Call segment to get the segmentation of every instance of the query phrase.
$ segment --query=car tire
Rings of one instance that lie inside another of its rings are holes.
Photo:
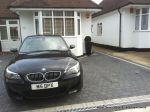
[[[18,95],[12,91],[8,89],[7,88],[7,92],[10,99],[14,102],[22,101],[24,98],[22,96]]]
[[[78,92],[82,91],[83,85],[83,80],[82,77],[78,86],[77,92]]]

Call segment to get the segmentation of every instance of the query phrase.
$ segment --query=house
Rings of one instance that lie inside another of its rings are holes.
[[[95,43],[101,46],[114,48],[121,49],[126,50],[124,49],[130,50],[131,48],[136,50],[137,49],[150,49],[150,0],[104,0],[98,5],[104,9],[100,12],[93,14],[92,25],[92,37],[93,43]]]
[[[76,48],[72,50],[76,56],[78,56],[83,55],[84,51],[84,40],[85,36],[91,36],[91,30],[92,14],[96,12],[100,11],[100,6],[96,4],[90,0],[0,0],[0,36],[2,51],[8,51],[12,48],[19,48],[19,47],[21,43],[27,36],[34,35],[61,35],[65,39],[68,44],[68,45],[73,44],[77,47]]]

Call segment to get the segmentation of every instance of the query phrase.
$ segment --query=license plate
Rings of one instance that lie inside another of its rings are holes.
[[[32,84],[31,87],[32,90],[39,90],[46,89],[57,88],[58,86],[58,82],[52,82],[50,83],[46,83],[36,84]]]

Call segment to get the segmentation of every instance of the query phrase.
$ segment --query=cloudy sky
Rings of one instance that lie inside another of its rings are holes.
[[[97,3],[98,4],[103,0],[91,0]]]

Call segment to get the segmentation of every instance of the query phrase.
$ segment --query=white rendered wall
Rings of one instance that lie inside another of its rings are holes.
[[[124,8],[122,12],[122,20],[123,18],[122,25],[122,47],[125,48],[150,48],[150,31],[135,31],[135,13],[130,13],[130,12],[129,8]],[[149,21],[150,23],[150,20]]]
[[[92,16],[91,12],[89,15],[91,16],[87,17],[86,14],[87,13],[81,13],[81,24],[82,22],[81,27],[81,33],[82,37],[81,35],[82,39],[83,42],[82,43],[83,47],[83,51],[81,52],[85,53],[85,44],[84,40],[86,36],[90,36],[92,38],[91,28],[92,20],[91,14]],[[81,39],[80,38],[80,40],[81,40]]]
[[[24,40],[24,38],[28,37],[26,36],[34,35],[34,25],[33,16],[33,12],[31,11],[21,11],[23,12],[19,12],[20,20],[21,32],[22,40]]]
[[[93,26],[92,31],[93,31],[92,36],[92,42],[100,44],[114,46],[118,47],[119,45],[119,24],[120,20],[119,22],[120,18],[119,20],[120,17],[118,11],[114,11],[97,17],[95,18],[93,18],[92,23]],[[98,23],[102,23],[102,30],[103,28],[102,32],[103,32],[101,36],[97,36],[97,25]]]
[[[92,39],[93,37],[93,42],[96,43],[107,45],[115,46],[119,46],[119,15],[118,11],[113,11],[113,12],[105,14],[95,18],[93,18],[92,22],[93,28]],[[122,18],[122,28],[121,43],[121,47],[124,48],[150,48],[150,31],[135,31],[135,13],[130,13],[130,12],[129,8],[123,8],[122,10],[121,8]],[[97,36],[97,23],[102,23],[103,25],[103,32],[102,36]]]

